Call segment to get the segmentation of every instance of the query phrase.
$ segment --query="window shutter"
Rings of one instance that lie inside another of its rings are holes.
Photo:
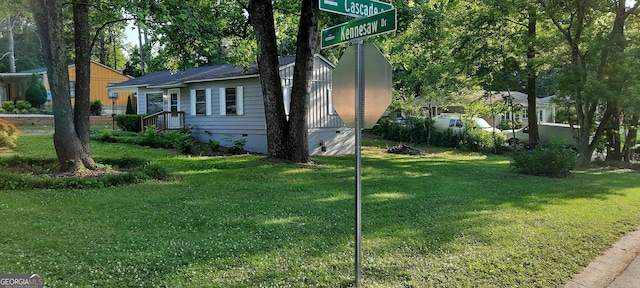
[[[244,115],[243,104],[243,88],[242,86],[238,86],[236,89],[236,95],[237,115]]]
[[[205,102],[206,108],[206,115],[208,116],[212,115],[211,102],[211,90],[212,89],[208,88],[206,90],[206,98]]]
[[[191,109],[191,114],[192,116],[196,115],[196,92],[193,88],[191,91],[190,89],[190,93]]]
[[[225,88],[220,88],[219,91],[220,109],[220,115],[226,115],[226,97]]]

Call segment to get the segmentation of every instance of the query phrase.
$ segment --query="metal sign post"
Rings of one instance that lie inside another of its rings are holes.
[[[372,44],[364,44],[364,40],[368,37],[392,32],[397,29],[396,10],[389,4],[373,0],[319,0],[321,10],[358,17],[359,19],[322,30],[321,37],[321,49],[327,48],[342,43],[351,42],[355,44],[347,49],[334,69],[332,87],[334,92],[333,105],[344,123],[348,127],[355,128],[355,256],[355,285],[358,286],[362,275],[362,185],[362,128],[372,128],[391,102],[391,89],[392,67],[379,50]],[[372,67],[370,71],[366,71],[365,64]],[[366,100],[370,102],[365,101],[365,92],[368,96]]]
[[[361,39],[356,42],[357,47],[356,52],[356,74],[355,109],[356,107],[355,115],[355,155],[356,157],[355,164],[355,236],[356,249],[355,250],[355,283],[358,284],[361,277],[362,245],[362,231],[361,226],[362,222],[361,209],[362,195],[361,178],[362,155],[361,151],[362,146],[361,142],[364,113],[364,92],[365,88],[364,77],[364,57],[363,40]]]

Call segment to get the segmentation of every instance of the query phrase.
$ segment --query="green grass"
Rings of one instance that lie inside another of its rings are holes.
[[[0,273],[42,273],[48,287],[127,287],[131,286],[154,287],[347,287],[353,284],[354,156],[314,157],[318,165],[289,165],[266,162],[259,156],[211,157],[186,157],[162,150],[120,144],[92,143],[92,151],[95,157],[140,157],[165,165],[175,177],[171,182],[153,181],[133,186],[90,190],[58,190],[0,191]],[[565,179],[535,177],[510,173],[508,158],[445,151],[418,156],[383,154],[372,146],[384,148],[384,142],[367,140],[363,158],[363,287],[560,287],[600,252],[640,224],[640,178],[638,174],[622,171],[582,170]],[[0,155],[18,154],[46,158],[55,158],[50,136],[25,136],[20,138],[17,151]]]

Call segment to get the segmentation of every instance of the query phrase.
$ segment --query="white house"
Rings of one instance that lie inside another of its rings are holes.
[[[515,119],[516,121],[520,121],[526,125],[529,117],[527,109],[528,105],[528,96],[527,94],[515,91],[504,91],[493,93],[492,97],[487,98],[484,102],[488,104],[505,101],[506,96],[511,96],[513,100],[513,104],[520,107],[519,111],[513,113],[509,111],[499,115],[495,115],[494,119],[487,119],[490,124],[497,126],[503,121]],[[549,96],[542,98],[536,98],[536,110],[538,114],[537,117],[538,122],[555,122],[556,111],[556,107],[550,100],[556,96]]]
[[[230,146],[232,140],[246,139],[245,150],[260,153],[267,153],[266,126],[264,104],[257,65],[246,68],[225,64],[212,66],[198,67],[176,72],[162,71],[146,75],[124,82],[110,85],[109,89],[114,93],[133,92],[137,94],[137,113],[150,115],[158,113],[170,118],[184,117],[184,122],[171,122],[189,129],[196,140],[204,142],[214,140],[225,146]],[[332,107],[332,73],[335,66],[322,56],[316,54],[314,61],[313,84],[309,102],[308,122],[309,132],[309,151],[311,155],[333,155],[354,153],[355,145],[354,140],[355,130],[345,126]],[[280,57],[280,73],[284,95],[285,109],[288,115],[295,57]]]

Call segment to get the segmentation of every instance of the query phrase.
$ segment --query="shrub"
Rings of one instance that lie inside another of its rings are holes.
[[[191,139],[191,134],[187,131],[167,131],[161,136],[166,139],[166,143],[170,146],[166,148],[173,148],[178,150],[184,154],[189,154],[192,152],[195,145],[195,140]]]
[[[500,133],[495,133],[495,139],[493,133],[479,129],[467,129],[464,136],[461,140],[459,147],[460,149],[468,151],[481,152],[494,152],[504,144],[506,140],[506,136]]]
[[[90,102],[90,114],[94,116],[98,116],[102,115],[103,109],[103,103],[99,100],[95,100]]]
[[[232,146],[227,149],[227,152],[233,154],[240,154],[244,152],[244,148],[246,144],[246,139],[243,138],[239,139],[235,139],[235,135],[231,134],[225,134],[225,138],[223,138],[224,141],[229,142]]]
[[[7,121],[3,119],[0,119],[0,149],[5,148],[12,149],[16,147],[16,142],[21,131],[12,123]]]
[[[367,132],[381,137],[385,139],[401,142],[404,142],[418,144],[425,144],[429,142],[427,137],[429,130],[431,130],[434,122],[428,118],[409,118],[403,123],[399,122],[394,119],[391,119],[387,117],[382,117],[372,129],[367,130]]]
[[[100,141],[107,142],[115,142],[116,140],[113,131],[109,130],[103,130],[100,135],[99,137]]]
[[[25,100],[29,102],[32,107],[38,108],[46,102],[47,98],[47,94],[45,86],[37,75],[37,74],[33,73],[28,87],[25,93]]]
[[[22,111],[27,111],[32,107],[30,103],[26,101],[22,100],[18,100],[20,101],[16,101],[15,105],[15,109]]]
[[[2,103],[2,107],[5,111],[9,112],[13,112],[15,108],[15,105],[13,101],[5,101]]]
[[[512,168],[517,172],[526,174],[547,176],[554,177],[565,177],[570,175],[570,171],[574,168],[577,162],[577,153],[572,149],[562,144],[551,141],[549,143],[538,145],[535,149],[517,153],[511,162]]]
[[[220,150],[220,146],[221,147],[219,142],[214,140],[209,140],[209,146],[211,150],[211,151],[216,152]]]
[[[48,173],[48,171],[39,171],[43,173],[19,173],[9,172],[8,169],[0,169],[0,190],[36,189],[43,188],[52,189],[65,189],[72,188],[76,189],[97,188],[133,184],[152,179],[167,179],[169,176],[168,170],[164,167],[160,165],[147,162],[141,159],[133,158],[124,158],[122,159],[102,159],[106,162],[109,162],[121,168],[126,167],[129,171],[122,173],[108,173],[99,177],[70,177],[54,178],[38,174]],[[39,161],[32,159],[15,157],[0,161],[0,167],[5,166],[27,166],[36,167],[49,165],[44,161]]]
[[[523,127],[524,125],[522,121],[518,120],[515,121],[515,125],[511,120],[505,120],[501,122],[500,123],[496,128],[503,130],[518,129]]]
[[[141,122],[144,115],[136,114],[118,114],[114,116],[118,126],[119,127],[125,131],[138,132],[142,131],[142,126]]]
[[[132,100],[131,96],[128,96],[126,110],[126,114],[136,114],[136,113],[133,106],[132,101]]]

